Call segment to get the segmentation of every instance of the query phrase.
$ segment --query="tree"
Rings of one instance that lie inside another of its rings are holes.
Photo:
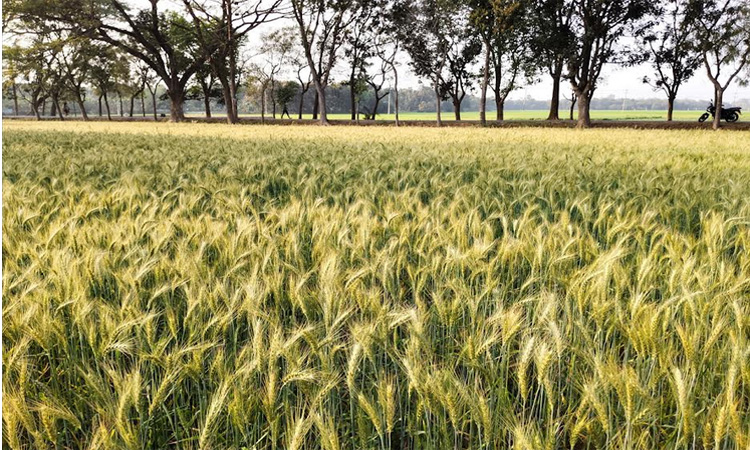
[[[13,68],[3,67],[3,98],[7,97],[13,99],[13,115],[17,117],[20,113],[19,111],[18,94],[18,86],[16,80],[16,78],[18,75]]]
[[[696,20],[696,30],[695,37],[700,55],[708,77],[714,88],[714,104],[716,111],[713,123],[714,130],[720,128],[721,116],[720,112],[723,105],[723,95],[726,90],[738,77],[746,66],[750,65],[750,5],[744,0],[692,0],[688,14],[695,14]]]
[[[689,0],[668,0],[661,5],[659,15],[662,19],[663,27],[657,31],[647,34],[643,39],[643,44],[648,50],[648,57],[654,72],[653,78],[648,76],[644,77],[643,82],[650,85],[656,90],[661,90],[667,95],[668,107],[667,121],[672,121],[675,100],[682,84],[691,78],[701,63],[700,55],[695,49],[693,37],[697,15],[689,10]]]
[[[351,108],[351,120],[355,120],[356,116],[359,112],[355,104],[359,82],[363,78],[369,85],[367,70],[370,64],[368,60],[374,56],[374,40],[377,35],[382,12],[385,5],[381,0],[360,0],[360,6],[347,31],[347,38],[345,48],[345,54],[349,60],[349,76],[347,84],[349,88]]]
[[[133,75],[136,79],[137,83],[140,87],[140,94],[139,94],[141,106],[141,111],[142,117],[146,118],[147,112],[145,102],[145,94],[147,90],[147,86],[150,81],[151,76],[152,77],[150,68],[141,61],[137,61],[135,65]]]
[[[149,0],[152,8],[133,12],[117,0],[109,0],[108,5],[114,13],[104,18],[101,22],[95,24],[98,38],[145,62],[161,79],[167,89],[166,93],[170,101],[170,120],[175,122],[184,120],[183,104],[187,84],[202,62],[194,58],[195,46],[187,21],[176,13],[159,11],[159,0]]]
[[[459,4],[448,0],[398,0],[393,6],[394,27],[397,37],[410,57],[410,65],[417,76],[424,77],[432,80],[436,101],[437,126],[442,126],[441,102],[447,97],[443,75],[451,48],[450,30],[452,29],[452,21]]]
[[[484,50],[480,102],[480,122],[486,126],[487,91],[490,87],[494,93],[498,121],[504,120],[504,104],[511,92],[521,84],[522,78],[531,81],[535,75],[540,58],[531,51],[534,32],[529,17],[534,15],[528,10],[529,4],[516,0],[468,0],[471,9],[470,20]]]
[[[455,119],[461,121],[461,106],[467,92],[472,86],[475,76],[471,69],[476,57],[481,53],[482,43],[470,27],[467,14],[468,10],[461,8],[457,11],[457,15],[452,22],[448,32],[449,40],[449,50],[446,55],[446,70],[441,76],[442,90],[450,96],[453,104]]]
[[[480,86],[480,121],[482,126],[486,126],[487,122],[486,116],[487,106],[487,94],[490,77],[490,68],[492,49],[491,41],[497,25],[494,12],[494,6],[491,0],[468,0],[470,11],[469,19],[481,40],[484,52]]]
[[[374,53],[381,62],[380,67],[384,83],[389,72],[393,74],[393,85],[387,95],[392,91],[394,95],[395,117],[395,125],[400,126],[399,84],[398,69],[398,58],[400,54],[401,44],[398,31],[399,24],[398,9],[394,7],[394,1],[384,1],[382,5],[374,35],[373,43]],[[377,114],[377,108],[375,108],[373,114]],[[374,96],[377,98],[377,91]]]
[[[130,71],[127,78],[123,79],[121,85],[122,92],[129,97],[129,105],[128,116],[133,118],[135,109],[135,100],[140,97],[142,99],[146,88],[145,86],[147,75],[139,66],[135,65],[136,66],[129,67]],[[142,101],[142,109],[146,109],[145,108]]]
[[[275,45],[271,40],[275,41],[277,49],[272,50],[278,55],[283,55],[283,59],[280,74],[286,68],[290,74],[293,74],[298,83],[299,94],[298,118],[302,119],[305,95],[309,90],[313,84],[311,73],[304,50],[301,45],[299,39],[299,32],[295,26],[288,26],[275,31],[269,35],[265,35],[263,41],[269,41],[267,45]],[[266,44],[262,44],[260,53],[266,53],[263,48]]]
[[[354,104],[354,108],[356,112],[355,117],[356,122],[359,123],[360,117],[360,103],[363,96],[368,90],[368,81],[365,75],[362,72],[354,81],[354,85],[349,87],[349,92],[354,94],[353,100]],[[369,117],[369,113],[365,115]]]
[[[79,37],[72,37],[63,48],[60,57],[61,62],[65,67],[65,78],[64,83],[72,95],[80,110],[84,121],[89,120],[85,105],[86,85],[91,80],[92,70],[92,61],[100,50],[100,46],[87,39]]]
[[[550,104],[550,109],[547,120],[559,120],[560,90],[566,60],[569,58],[574,41],[574,36],[571,25],[573,10],[575,4],[574,0],[534,0],[531,5],[533,13],[528,15],[531,25],[530,41],[532,53],[539,67],[546,69],[552,80],[552,94]]]
[[[152,112],[154,121],[158,121],[157,110],[157,98],[156,96],[159,84],[162,82],[161,78],[153,71],[147,65],[146,67],[140,67],[143,72],[144,79],[144,83],[149,92],[151,96],[152,104]]]
[[[376,53],[381,62],[381,71],[383,74],[383,81],[385,81],[387,74],[389,72],[393,74],[393,88],[386,94],[389,95],[392,89],[394,96],[395,118],[395,125],[400,127],[399,112],[399,98],[397,58],[399,53],[399,41],[395,38],[390,38],[386,37],[384,40],[377,39],[375,45]],[[375,115],[377,112],[377,104],[374,110]],[[385,71],[388,68],[388,72]],[[377,90],[375,94],[377,96]]]
[[[299,92],[299,97],[300,97],[298,109],[298,119],[302,119],[304,105],[304,101],[305,95],[309,90],[313,82],[311,73],[307,67],[306,63],[304,64],[299,64],[299,60],[295,58],[294,62],[296,69],[296,74],[300,89]]]
[[[130,61],[124,56],[122,63],[123,65],[122,70],[118,70],[114,72],[114,77],[115,75],[113,90],[117,96],[118,102],[118,113],[120,117],[125,117],[125,110],[123,102],[123,97],[128,96],[137,90],[137,79],[135,83],[131,76]]]
[[[264,123],[265,119],[264,113],[266,94],[266,88],[255,72],[251,69],[249,74],[245,80],[245,103],[249,104],[253,110],[257,108],[261,111],[261,122]]]
[[[528,18],[534,14],[529,8],[529,4],[524,3],[514,0],[493,0],[494,7],[493,16],[494,24],[493,33],[490,37],[490,53],[493,82],[491,88],[495,96],[496,114],[496,121],[504,121],[504,107],[508,96],[524,82],[531,83],[536,75],[537,70],[540,64],[539,60],[532,50],[533,35],[534,31]]]
[[[99,49],[90,61],[91,67],[91,80],[99,99],[99,115],[102,116],[101,106],[101,102],[103,98],[106,109],[108,120],[112,120],[111,110],[109,100],[109,93],[114,91],[117,87],[118,82],[129,74],[129,63],[124,55],[119,52],[113,47],[105,45],[99,45]]]
[[[392,70],[389,62],[381,58],[378,67],[378,71],[372,74],[365,72],[363,77],[365,81],[373,91],[373,105],[368,114],[370,120],[375,120],[378,113],[380,103],[385,97],[389,95],[390,91],[383,89],[385,84],[388,79],[388,75]]]
[[[194,77],[195,83],[188,88],[186,98],[190,100],[203,100],[204,104],[205,118],[212,118],[211,105],[211,100],[222,98],[224,94],[221,88],[216,86],[217,81],[209,64],[204,64],[196,73]]]
[[[276,101],[282,108],[282,112],[287,110],[287,105],[294,99],[297,94],[299,90],[299,86],[296,82],[292,81],[288,81],[280,84],[278,88],[275,92]],[[282,117],[283,119],[283,112]]]
[[[248,86],[252,91],[256,91],[260,99],[261,122],[265,123],[266,105],[266,101],[268,97],[269,88],[275,83],[276,77],[281,72],[281,63],[277,61],[271,64],[264,64],[252,63],[250,67],[250,72],[251,76],[248,82]],[[272,101],[275,102],[273,98],[273,92],[271,92]],[[275,119],[275,110],[273,114]]]
[[[255,70],[260,80],[264,80],[267,88],[270,88],[270,96],[272,103],[272,116],[276,118],[276,98],[275,91],[278,77],[291,61],[294,56],[294,52],[296,41],[296,35],[289,33],[287,29],[282,29],[263,35],[261,40],[260,55],[262,55],[262,62],[256,64]]]
[[[139,9],[122,0],[36,0],[9,3],[8,19],[4,16],[4,22],[42,22],[79,36],[104,42],[144,62],[159,76],[166,87],[170,103],[170,119],[177,122],[184,119],[183,105],[187,83],[202,62],[194,57],[197,47],[189,23],[175,11],[165,10],[166,0],[147,0],[145,8]]]
[[[238,59],[241,47],[247,39],[250,32],[263,24],[280,17],[277,13],[282,0],[253,0],[249,1],[225,0],[181,0],[194,24],[195,36],[201,50],[201,58],[206,60],[221,85],[227,112],[227,121],[231,124],[238,122],[238,108],[237,95],[240,78],[238,71]]]
[[[37,120],[41,119],[43,104],[48,97],[47,85],[50,75],[47,62],[53,55],[48,42],[42,35],[38,35],[27,45],[21,45],[5,46],[3,50],[3,57],[6,61],[6,65],[12,68],[12,72],[20,81],[18,91],[25,100],[29,103],[31,111]]]
[[[316,90],[321,124],[328,125],[326,98],[325,90],[330,81],[330,76],[340,50],[345,41],[347,28],[358,16],[361,4],[355,0],[291,0],[292,14],[298,26],[299,36]]]
[[[61,59],[62,52],[65,45],[64,41],[58,36],[50,42],[50,57],[44,61],[47,77],[47,81],[44,85],[48,98],[51,100],[52,108],[50,115],[57,115],[60,120],[65,120],[61,106],[61,102],[67,93],[65,83],[66,77],[65,66]]]
[[[575,107],[577,102],[577,98],[575,93],[573,90],[571,93],[571,97],[569,100],[570,104],[569,113],[569,120],[572,121],[574,120],[574,115]],[[566,100],[568,100],[567,97]]]
[[[567,76],[578,99],[578,127],[589,127],[591,123],[590,114],[590,103],[596,88],[604,64],[617,61],[617,57],[625,54],[628,49],[618,48],[615,44],[626,34],[636,37],[641,37],[649,24],[642,21],[655,9],[656,3],[649,0],[574,0],[571,28],[575,36],[574,42],[568,62],[568,72]]]

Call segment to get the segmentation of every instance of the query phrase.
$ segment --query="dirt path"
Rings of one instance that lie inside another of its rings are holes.
[[[601,120],[592,120],[592,128],[668,129],[711,129],[711,122],[700,123],[696,121],[675,121],[671,122],[661,121],[602,120]],[[557,121],[535,120],[507,120],[502,122],[489,121],[487,126],[494,128],[521,127],[566,128],[575,128],[577,122],[566,120]],[[254,118],[240,118],[240,124],[307,125],[317,125],[320,121],[309,119],[267,119]],[[361,121],[357,122],[349,120],[329,120],[330,124],[336,126],[395,126],[395,122],[391,120]],[[480,122],[473,120],[457,121],[443,121],[443,127],[481,127]],[[436,122],[424,120],[402,120],[400,125],[414,127],[436,127]],[[721,127],[728,130],[750,131],[750,121],[740,122],[731,124],[723,122]],[[220,117],[210,118],[188,117],[185,122],[200,123],[225,123],[227,119]],[[124,122],[152,122],[154,118],[132,117],[113,117],[111,121]],[[4,116],[2,120],[36,120],[31,116]],[[90,121],[107,121],[107,118],[90,117]],[[83,120],[79,117],[70,117],[65,120],[78,121]],[[58,118],[46,117],[41,120],[58,121]],[[160,118],[159,121],[166,122],[169,118]]]

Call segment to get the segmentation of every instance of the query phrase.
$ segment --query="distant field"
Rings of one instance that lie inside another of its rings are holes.
[[[606,110],[596,110],[591,113],[592,119],[603,120],[632,120],[636,121],[651,120],[666,120],[667,110],[636,111]],[[547,118],[548,110],[530,110],[526,111],[510,110],[505,113],[505,120],[542,120]],[[437,120],[434,112],[429,113],[409,112],[400,114],[401,120]],[[674,111],[674,120],[696,121],[703,111]],[[462,120],[479,120],[479,112],[462,112]],[[350,119],[349,114],[329,114],[330,119]],[[395,120],[395,114],[383,114],[376,117],[380,120]],[[443,112],[443,120],[448,121],[454,120],[454,114],[450,112]],[[489,120],[495,120],[495,113],[491,111],[488,115]],[[243,117],[259,117],[259,114],[244,114]],[[565,118],[569,117],[567,111],[561,111],[561,117]],[[191,113],[190,116],[203,116],[199,113]],[[308,119],[313,116],[303,114],[303,118]],[[292,115],[294,119],[298,115]]]
[[[202,124],[15,121],[3,123],[2,237],[3,449],[346,450],[747,450],[750,446],[750,143],[744,132],[599,129],[256,126]]]

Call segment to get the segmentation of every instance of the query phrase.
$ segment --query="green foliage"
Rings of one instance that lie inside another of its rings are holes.
[[[89,62],[90,66],[90,80],[96,91],[99,95],[115,90],[119,83],[130,78],[130,64],[127,58],[123,54],[113,47],[106,45],[99,45],[95,56],[93,56]]]
[[[295,98],[299,91],[299,84],[293,81],[289,81],[287,82],[283,82],[279,84],[275,91],[275,94],[277,103],[283,107],[285,106]]]
[[[744,134],[694,131],[414,129],[283,127],[232,127],[193,124],[155,129],[153,124],[73,125],[15,122],[3,126],[3,439],[8,448],[133,448],[334,449],[345,448],[486,449],[601,448],[624,449],[746,449],[750,441],[750,223],[750,151]]]
[[[696,13],[690,11],[690,0],[672,0],[663,6],[660,15],[665,18],[666,26],[660,30],[654,30],[643,37],[643,46],[648,48],[647,52],[654,71],[653,82],[650,77],[644,77],[643,81],[657,89],[664,90],[668,97],[674,98],[681,85],[691,78],[702,62],[700,53],[696,49],[696,44],[693,39],[696,26]]]
[[[29,102],[34,113],[38,115],[40,107],[44,101],[52,95],[58,96],[63,88],[64,77],[61,65],[57,63],[61,53],[62,46],[60,41],[49,36],[39,36],[24,45],[3,46],[4,77],[8,77],[13,83],[17,83],[18,92]]]

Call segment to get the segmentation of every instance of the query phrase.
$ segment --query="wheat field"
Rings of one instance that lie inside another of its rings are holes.
[[[88,124],[14,122],[3,124],[3,301],[3,449],[212,449],[257,450],[436,449],[750,449],[750,138],[742,132],[604,130],[330,128],[136,123]]]

